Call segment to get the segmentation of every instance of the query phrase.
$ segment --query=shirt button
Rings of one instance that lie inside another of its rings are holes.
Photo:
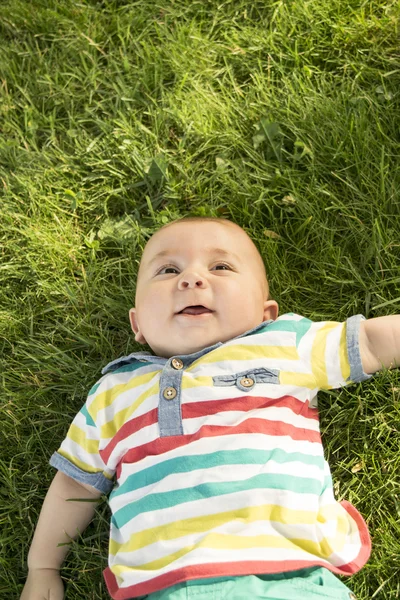
[[[168,387],[164,390],[163,395],[166,400],[172,400],[176,397],[177,393],[176,389],[172,387]]]
[[[251,378],[242,378],[240,381],[241,385],[242,385],[245,387],[252,387],[254,384],[255,383],[253,379]]]
[[[349,594],[349,598],[352,600],[356,600],[356,596],[351,592]]]
[[[179,370],[183,368],[183,363],[180,359],[176,358],[175,357],[172,361],[172,364],[173,368]]]

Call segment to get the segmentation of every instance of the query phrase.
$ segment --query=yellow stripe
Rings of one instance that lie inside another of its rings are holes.
[[[124,424],[128,421],[131,416],[146,399],[155,394],[159,394],[159,382],[158,381],[153,386],[144,392],[133,402],[127,407],[115,413],[112,420],[102,425],[100,429],[100,435],[101,439],[111,439]]]
[[[282,537],[266,536],[258,536],[238,537],[231,535],[225,535],[213,533],[202,539],[200,543],[187,546],[177,552],[148,563],[137,565],[134,568],[142,570],[155,571],[166,567],[172,564],[180,558],[199,548],[228,549],[232,551],[233,549],[240,550],[259,547],[294,549],[295,544],[289,540]],[[123,565],[116,565],[112,567],[113,575],[123,575],[126,571],[131,571],[133,567],[128,568]],[[231,560],[236,560],[233,556]]]
[[[331,330],[338,326],[338,323],[335,322],[331,323],[327,323],[317,331],[315,337],[312,348],[311,357],[311,362],[312,372],[315,378],[316,384],[314,387],[318,387],[320,389],[330,389],[331,387],[328,382],[328,376],[326,366],[326,361],[325,357],[327,336]]]
[[[240,520],[247,523],[263,520],[272,521],[284,524],[291,524],[295,525],[306,524],[312,525],[339,518],[345,509],[334,504],[324,507],[317,514],[313,511],[295,510],[272,504],[249,507],[236,510],[185,519],[156,527],[132,534],[128,542],[121,544],[110,538],[109,553],[114,555],[120,552],[133,552],[154,543],[154,541],[171,540],[193,533],[204,533],[235,520]],[[342,536],[347,530],[347,520],[341,524],[340,531]]]
[[[112,480],[113,476],[105,472],[101,469],[98,469],[80,460],[76,457],[71,455],[61,448],[57,450],[58,453],[82,470],[86,472],[93,473],[101,473],[108,479]]]
[[[292,385],[298,387],[305,387],[311,389],[315,389],[315,379],[312,373],[301,373],[293,372],[281,371],[279,376],[280,384],[285,385]]]
[[[196,368],[200,365],[212,364],[219,361],[223,362],[236,360],[241,361],[244,365],[247,360],[264,358],[294,360],[299,360],[299,356],[295,346],[242,345],[231,345],[216,349],[209,353],[201,357],[185,370],[190,371]]]
[[[161,370],[155,371],[138,376],[132,375],[132,378],[127,382],[114,385],[111,389],[106,390],[96,395],[94,400],[90,405],[90,414],[95,422],[99,411],[113,404],[115,400],[122,392],[126,392],[151,381]]]
[[[192,376],[188,377],[183,372],[182,383],[182,389],[189,389],[199,387],[213,387],[213,381],[212,376],[196,376],[194,379]]]
[[[345,535],[340,533],[334,538],[323,538],[320,543],[300,538],[287,538],[270,535],[246,536],[238,536],[230,534],[215,533],[211,533],[203,538],[200,543],[190,545],[183,548],[176,552],[153,561],[133,567],[127,567],[123,565],[115,565],[112,569],[114,574],[119,576],[128,571],[130,571],[134,568],[142,570],[154,571],[165,568],[172,564],[180,558],[199,548],[227,550],[231,551],[236,550],[241,551],[253,548],[276,548],[294,550],[308,553],[316,557],[320,557],[324,559],[328,559],[332,553],[337,552],[343,547],[345,539]],[[343,516],[338,519],[344,521]]]
[[[86,438],[85,432],[76,425],[72,423],[68,431],[67,437],[71,439],[81,447],[83,448],[86,453],[93,454],[98,454],[99,450],[99,441],[94,439],[90,439]]]
[[[347,349],[346,330],[346,325],[343,325],[340,341],[339,352],[340,366],[343,380],[346,381],[350,375],[350,367],[348,359]]]

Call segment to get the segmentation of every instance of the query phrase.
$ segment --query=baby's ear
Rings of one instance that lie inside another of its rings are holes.
[[[132,330],[135,334],[135,339],[138,343],[143,344],[147,343],[144,337],[140,331],[136,316],[136,309],[132,307],[129,311],[129,315],[131,327]]]
[[[279,311],[279,307],[277,302],[273,300],[268,300],[264,302],[264,322],[265,320],[269,320],[271,319],[275,321],[278,316]]]

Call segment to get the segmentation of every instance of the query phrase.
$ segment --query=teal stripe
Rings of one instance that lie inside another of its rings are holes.
[[[130,364],[124,365],[115,369],[106,374],[110,374],[114,375],[119,373],[132,372],[133,372],[144,367],[143,363],[140,362],[136,360],[134,364]]]
[[[304,318],[303,319],[297,322],[298,326],[296,329],[296,348],[298,348],[300,342],[303,336],[307,333],[310,328],[312,324],[312,321],[308,319]]]
[[[88,412],[86,405],[84,405],[81,410],[80,412],[84,415],[86,420],[86,424],[90,426],[96,426],[95,423],[92,418]]]
[[[284,320],[280,321],[276,321],[266,326],[258,331],[257,334],[261,333],[274,331],[289,332],[296,333],[296,347],[298,347],[300,342],[302,338],[308,331],[312,325],[312,321],[306,318],[302,318],[301,320],[296,320],[290,321]]]
[[[151,494],[135,502],[130,503],[116,512],[112,517],[112,524],[119,529],[131,520],[141,514],[173,507],[186,503],[200,500],[209,499],[212,505],[212,498],[244,491],[259,489],[275,489],[300,493],[312,494],[319,496],[321,492],[321,482],[312,478],[299,477],[276,474],[261,474],[242,481],[237,481],[218,483],[205,483],[194,487],[181,489],[174,491]],[[177,519],[179,519],[179,511],[177,511]],[[156,523],[156,512],[154,518]]]
[[[262,465],[272,460],[280,464],[286,464],[295,461],[319,467],[323,473],[324,461],[323,456],[311,456],[300,453],[289,453],[283,450],[278,449],[270,451],[247,449],[242,449],[238,450],[214,452],[209,454],[184,456],[174,458],[166,460],[161,463],[130,475],[122,485],[110,495],[110,499],[140,488],[157,483],[172,473],[181,473],[216,467],[222,467],[226,465],[235,465],[258,464]]]
[[[88,396],[90,396],[94,394],[96,392],[102,381],[101,381],[97,383],[90,389],[89,393],[88,391]]]
[[[326,489],[332,489],[333,487],[333,483],[332,476],[329,474],[328,473],[325,477],[322,491],[321,493],[325,492]]]

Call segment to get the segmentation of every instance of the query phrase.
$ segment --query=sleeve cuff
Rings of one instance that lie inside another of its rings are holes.
[[[90,473],[83,471],[57,452],[54,452],[50,459],[49,464],[78,482],[90,485],[103,493],[107,494],[112,490],[114,483],[105,477],[101,472],[95,473]]]
[[[365,381],[371,378],[374,374],[366,374],[363,370],[359,342],[359,333],[361,321],[366,320],[363,315],[359,314],[351,317],[346,320],[346,336],[348,359],[350,366],[350,375],[347,381],[350,381],[355,383]]]

